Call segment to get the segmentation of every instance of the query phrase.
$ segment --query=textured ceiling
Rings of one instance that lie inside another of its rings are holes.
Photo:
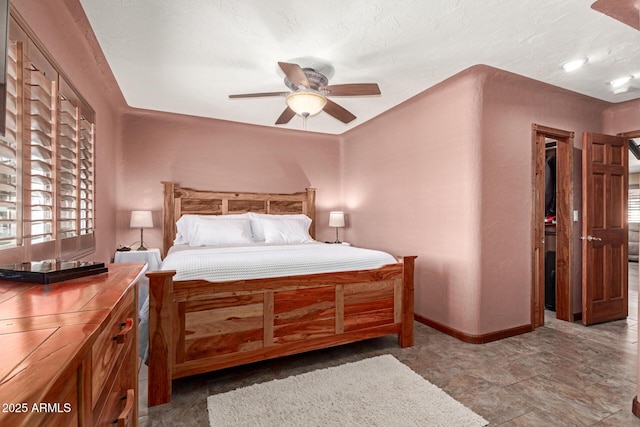
[[[376,116],[472,65],[485,64],[610,102],[619,102],[640,98],[640,31],[591,9],[592,0],[398,0],[326,0],[314,3],[290,0],[188,0],[80,0],[102,49],[128,104],[133,107],[271,126],[286,106],[284,97],[229,99],[228,94],[256,92],[287,91],[277,61],[291,62],[323,69],[330,77],[329,84],[378,82],[382,92],[381,96],[331,98],[358,116],[356,120],[346,125],[325,113],[309,118],[307,130],[340,134]],[[627,92],[614,94],[608,81],[627,75],[634,75]],[[576,57],[588,57],[588,63],[577,71],[566,73],[561,66]],[[302,117],[296,116],[285,128],[303,129]]]

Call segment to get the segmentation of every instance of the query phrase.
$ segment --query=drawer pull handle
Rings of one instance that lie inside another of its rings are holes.
[[[118,427],[125,427],[133,425],[132,418],[135,400],[135,393],[134,389],[128,389],[127,392],[125,405],[122,411],[116,420],[113,421],[113,424],[117,424]]]
[[[123,324],[124,328],[115,336],[113,338],[118,344],[122,344],[126,342],[129,333],[132,331],[133,327],[133,319],[131,318],[127,318],[125,323]]]

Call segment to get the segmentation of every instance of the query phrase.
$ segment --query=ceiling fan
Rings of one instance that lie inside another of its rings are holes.
[[[293,63],[277,62],[285,75],[284,83],[293,92],[275,92],[240,94],[229,95],[229,99],[277,96],[286,96],[287,106],[275,123],[276,125],[288,123],[297,113],[305,118],[323,111],[346,124],[354,120],[357,116],[326,97],[333,96],[354,96],[377,95],[381,94],[378,84],[374,83],[361,83],[328,85],[328,78],[321,73],[311,68],[302,68],[298,65]]]

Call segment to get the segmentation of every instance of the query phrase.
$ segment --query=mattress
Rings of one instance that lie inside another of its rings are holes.
[[[221,281],[277,277],[310,274],[372,269],[398,262],[391,254],[380,251],[354,247],[346,245],[314,242],[301,244],[277,245],[254,244],[250,246],[208,247],[192,248],[187,246],[173,247],[162,264],[162,270],[176,270],[175,280],[184,280],[203,279],[211,281]]]

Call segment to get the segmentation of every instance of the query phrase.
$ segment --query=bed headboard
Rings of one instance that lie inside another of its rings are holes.
[[[311,237],[315,239],[315,188],[307,188],[306,191],[292,194],[226,192],[197,190],[179,187],[175,182],[163,182],[164,188],[163,221],[163,257],[166,255],[176,236],[176,221],[184,214],[217,215],[234,214],[250,212],[273,214],[304,214],[310,217],[312,221],[309,232]]]

